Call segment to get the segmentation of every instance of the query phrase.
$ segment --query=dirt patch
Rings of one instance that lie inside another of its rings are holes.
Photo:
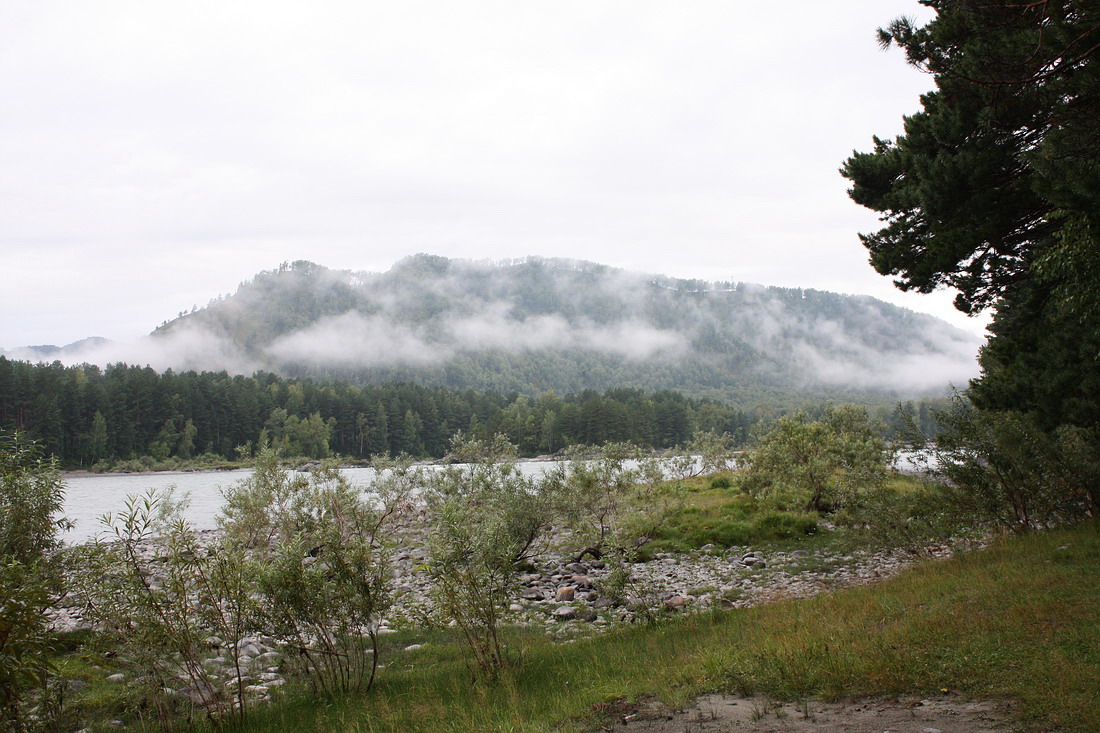
[[[616,718],[599,730],[621,733],[974,733],[1011,733],[1014,729],[1013,705],[1004,702],[964,701],[953,698],[933,699],[891,699],[881,698],[840,703],[776,703],[760,697],[753,698],[719,695],[709,695],[698,699],[691,707],[678,711],[661,711],[650,701],[612,712]]]

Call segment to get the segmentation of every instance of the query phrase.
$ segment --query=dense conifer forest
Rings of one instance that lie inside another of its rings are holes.
[[[150,457],[159,461],[172,457],[188,459],[204,454],[230,459],[250,455],[263,443],[280,447],[287,455],[321,457],[336,454],[354,459],[405,453],[418,457],[442,457],[452,434],[460,430],[481,438],[502,432],[526,455],[554,453],[569,445],[627,441],[658,449],[683,445],[698,430],[730,434],[738,444],[747,441],[752,424],[775,416],[777,410],[759,405],[742,410],[713,400],[690,398],[673,391],[646,392],[636,389],[587,390],[562,396],[549,392],[536,396],[432,388],[405,383],[376,386],[282,378],[267,372],[244,377],[223,372],[158,372],[151,368],[116,364],[103,369],[90,365],[33,364],[0,357],[0,430],[20,430],[38,440],[67,466],[91,466],[98,462]],[[930,401],[906,406],[928,425]],[[889,419],[893,405],[881,401],[876,411]]]

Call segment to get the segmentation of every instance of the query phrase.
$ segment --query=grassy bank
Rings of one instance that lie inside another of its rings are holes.
[[[396,651],[413,642],[428,642],[415,652],[394,651],[373,692],[326,702],[287,700],[254,716],[247,731],[508,731],[591,730],[608,702],[653,696],[670,705],[681,705],[702,692],[764,693],[778,699],[833,698],[904,694],[1016,699],[1024,725],[1078,731],[1100,730],[1100,559],[1100,533],[1095,523],[1065,530],[1004,540],[981,552],[915,568],[891,582],[807,600],[681,619],[653,628],[634,628],[569,644],[553,645],[540,636],[515,633],[509,641],[516,664],[495,684],[473,685],[460,648],[440,632],[406,633],[385,638]]]

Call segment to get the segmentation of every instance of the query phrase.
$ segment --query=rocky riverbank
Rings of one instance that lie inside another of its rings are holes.
[[[818,549],[767,552],[749,547],[717,548],[708,545],[695,553],[659,555],[649,562],[630,565],[632,578],[613,595],[608,593],[610,568],[601,561],[570,562],[549,552],[526,572],[517,575],[516,592],[503,619],[507,622],[540,629],[553,638],[565,641],[655,616],[698,612],[716,608],[734,609],[790,598],[802,598],[844,587],[875,582],[896,574],[915,561],[901,552],[871,551],[838,552]],[[394,602],[386,617],[380,621],[376,632],[383,635],[436,622],[431,603],[429,578],[422,568],[428,558],[422,544],[424,526],[412,516],[401,533],[403,541],[395,553],[392,568]],[[285,682],[283,651],[273,638],[256,635],[236,642],[250,697],[267,700]],[[207,641],[210,655],[202,661],[219,679],[232,686],[234,660],[228,641],[212,635]],[[63,631],[89,627],[79,599],[71,598],[49,613],[55,628]],[[198,689],[181,678],[180,687],[171,691],[200,705],[213,693],[208,689]],[[155,565],[157,549],[151,542],[141,548],[142,557]],[[202,544],[212,545],[221,539],[218,531],[200,532]],[[947,556],[953,551],[948,545],[929,548],[932,556]],[[116,674],[107,679],[124,683],[125,677]]]

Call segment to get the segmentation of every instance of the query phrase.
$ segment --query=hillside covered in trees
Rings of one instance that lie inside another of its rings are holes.
[[[537,398],[493,393],[457,392],[405,384],[359,387],[339,383],[322,385],[306,380],[284,380],[270,373],[246,377],[212,372],[158,373],[149,367],[111,366],[103,370],[93,366],[33,365],[0,357],[0,429],[24,431],[69,465],[91,465],[98,461],[150,456],[160,461],[169,457],[189,458],[206,453],[234,459],[240,452],[251,453],[261,442],[277,446],[289,455],[321,457],[335,453],[356,458],[403,453],[420,457],[444,455],[451,435],[460,430],[483,437],[503,432],[526,453],[554,452],[569,444],[632,441],[661,448],[676,445],[689,439],[695,429],[704,428],[745,438],[752,416],[711,401],[690,400],[671,392],[645,394],[637,390],[589,391],[563,397],[548,393]]]
[[[405,384],[357,387],[343,383],[322,383],[261,373],[248,377],[220,372],[157,372],[149,367],[33,364],[0,358],[0,430],[25,432],[70,466],[90,466],[98,462],[149,457],[158,461],[209,454],[227,459],[253,453],[260,444],[274,445],[292,456],[324,457],[333,454],[356,458],[405,453],[419,457],[441,457],[451,436],[459,430],[483,439],[502,432],[527,455],[556,452],[569,445],[629,441],[657,449],[685,444],[699,430],[730,434],[738,444],[746,441],[752,424],[775,414],[760,407],[746,412],[711,400],[690,399],[671,391],[648,393],[633,389],[589,390],[562,396],[547,392],[537,397],[490,392],[456,391]],[[911,405],[915,415],[928,421],[928,404]],[[892,408],[884,403],[878,413],[886,419]]]
[[[737,283],[713,283],[632,273],[587,262],[531,258],[501,263],[475,262],[419,254],[401,261],[384,274],[335,271],[306,261],[286,264],[242,284],[237,292],[162,325],[140,345],[129,350],[91,338],[68,349],[35,347],[7,353],[12,359],[148,363],[159,369],[225,370],[243,375],[265,370],[284,376],[342,380],[361,385],[406,382],[433,387],[516,392],[534,397],[545,391],[565,393],[618,388],[669,390],[741,404],[810,399],[859,399],[871,394],[907,397],[943,393],[951,383],[961,387],[974,373],[978,339],[939,320],[866,297]]]

